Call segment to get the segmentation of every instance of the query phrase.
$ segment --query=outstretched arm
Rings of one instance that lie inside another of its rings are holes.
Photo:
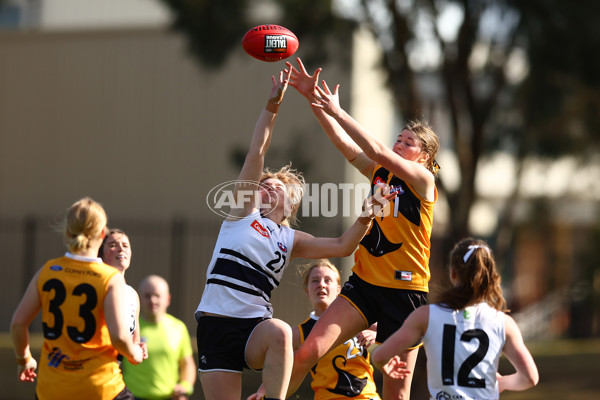
[[[312,259],[341,257],[345,257],[352,254],[371,225],[372,219],[376,216],[389,211],[389,207],[385,206],[396,197],[397,192],[390,193],[390,186],[385,186],[374,195],[367,198],[364,203],[362,213],[351,227],[346,230],[340,237],[334,238],[315,237],[305,232],[300,231],[296,231],[294,237],[294,246],[292,254],[292,258],[300,257]]]
[[[510,390],[517,391],[524,390],[537,385],[539,378],[538,370],[532,356],[523,341],[522,335],[516,323],[513,318],[507,315],[505,321],[505,326],[506,342],[503,350],[507,358],[515,368],[516,372],[512,374],[503,376],[498,375],[499,391]]]
[[[434,176],[424,166],[417,162],[406,159],[393,151],[379,139],[373,136],[367,131],[351,116],[343,109],[340,106],[338,101],[334,95],[330,93],[325,82],[323,82],[325,89],[317,86],[316,90],[319,95],[314,97],[313,108],[319,108],[334,118],[345,131],[364,152],[368,158],[383,166],[395,175],[408,182],[414,186],[420,194],[427,198],[427,193],[433,193],[434,181]]]
[[[349,162],[354,162],[363,151],[361,149],[344,130],[337,121],[325,112],[324,110],[317,107],[310,107],[320,125],[331,141]],[[297,70],[290,62],[285,63],[291,73],[290,84],[293,87],[311,103],[313,103],[315,98],[318,94],[317,90],[319,75],[322,69],[318,68],[313,75],[309,75],[304,66],[300,58],[297,58],[298,66]],[[363,174],[370,178],[374,166],[372,162],[363,162],[357,165],[353,164]],[[332,93],[328,86],[324,85],[326,92],[332,95],[332,98],[339,103],[338,91],[339,85],[336,85]]]
[[[258,189],[257,185],[264,167],[264,160],[271,141],[274,126],[278,110],[284,96],[289,81],[290,71],[285,76],[283,71],[279,74],[278,79],[272,77],[273,83],[268,101],[266,106],[261,112],[255,125],[249,149],[239,175],[234,194],[234,198],[237,199],[239,191],[245,191],[253,195]],[[244,201],[243,206],[231,210],[231,215],[235,217],[243,217],[249,214],[255,209],[255,205],[254,201]]]

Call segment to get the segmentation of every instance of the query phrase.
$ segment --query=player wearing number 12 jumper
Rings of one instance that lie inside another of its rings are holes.
[[[249,149],[233,194],[234,199],[252,199],[232,209],[228,218],[223,222],[207,272],[206,285],[195,316],[198,322],[197,334],[200,380],[206,400],[240,400],[243,368],[262,370],[262,379],[267,399],[283,399],[287,390],[293,359],[291,326],[274,317],[270,301],[271,293],[279,284],[283,273],[292,257],[321,258],[348,256],[353,252],[370,225],[372,219],[385,203],[394,197],[386,188],[383,196],[373,196],[365,202],[365,211],[349,229],[338,238],[319,238],[288,227],[300,205],[303,189],[303,178],[287,166],[276,172],[264,171],[264,160],[271,138],[278,110],[290,78],[281,72],[278,79],[274,78],[267,106],[262,110],[255,126]]]
[[[105,264],[97,257],[99,248],[106,233],[106,214],[101,205],[89,198],[83,198],[72,205],[68,211],[62,229],[68,252],[62,257],[48,261],[33,278],[13,316],[11,324],[11,336],[17,360],[19,380],[33,382],[37,375],[36,398],[40,400],[55,399],[123,400],[134,398],[125,385],[117,361],[117,353],[121,354],[131,362],[137,364],[147,357],[142,346],[134,344],[123,309],[125,305],[123,275],[116,269]],[[41,309],[44,339],[40,360],[39,377],[35,372],[37,363],[30,353],[28,327]]]
[[[503,390],[524,390],[537,384],[539,378],[536,365],[524,342],[520,331],[514,320],[503,312],[506,305],[500,286],[500,278],[490,249],[484,241],[469,238],[461,241],[454,247],[450,255],[450,286],[440,293],[434,304],[422,306],[413,312],[400,329],[375,350],[372,356],[373,363],[389,377],[396,379],[405,377],[407,371],[397,355],[421,337],[427,356],[427,373],[430,396],[435,399],[497,399]],[[499,360],[502,351],[517,372],[503,376],[497,373]]]

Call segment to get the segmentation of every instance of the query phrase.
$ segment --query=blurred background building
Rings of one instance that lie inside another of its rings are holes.
[[[206,269],[221,221],[207,206],[207,194],[216,185],[236,178],[256,119],[267,98],[272,75],[284,68],[284,63],[264,63],[246,56],[240,45],[232,49],[219,69],[202,66],[193,58],[185,35],[171,27],[176,15],[160,0],[0,0],[0,262],[3,266],[1,320],[8,322],[31,277],[46,260],[64,253],[60,235],[53,230],[70,204],[88,195],[106,206],[110,227],[119,227],[129,234],[133,250],[132,265],[125,278],[134,288],[146,274],[160,274],[170,282],[173,300],[170,312],[185,321],[193,335],[195,328],[193,314],[202,293]],[[511,307],[527,339],[567,337],[598,337],[600,333],[600,270],[598,246],[600,239],[600,161],[598,154],[583,161],[569,154],[551,160],[533,156],[519,161],[514,153],[498,150],[481,159],[474,178],[477,199],[470,211],[469,232],[495,243],[506,243],[502,258],[504,288]],[[383,55],[372,32],[359,25],[352,32],[351,49],[327,41],[322,51],[331,53],[325,65],[307,63],[310,70],[323,65],[322,79],[341,84],[341,104],[367,128],[390,145],[405,121],[393,105],[392,88],[377,63]],[[308,184],[363,182],[320,130],[305,99],[291,89],[281,109],[266,165],[276,168],[289,163],[304,172]],[[444,84],[425,69],[417,78],[425,114],[441,137],[440,170],[443,188],[436,210],[431,266],[433,284],[445,279],[445,252],[454,213],[446,195],[458,189],[461,181],[460,158],[450,128],[453,118],[443,102]],[[290,268],[273,297],[276,316],[293,324],[303,319],[308,310],[297,274]],[[338,215],[302,217],[300,229],[321,236],[339,235],[352,219]],[[516,80],[528,70],[521,58],[511,63]],[[263,16],[272,12],[268,1],[255,2]],[[335,260],[347,277],[352,259]],[[513,222],[506,231],[498,228],[508,211]],[[298,55],[309,61],[301,40]]]
[[[130,235],[134,252],[133,265],[126,278],[134,286],[145,275],[155,273],[166,277],[173,287],[172,312],[185,320],[191,328],[195,325],[193,314],[201,296],[206,271],[221,220],[206,204],[207,193],[216,185],[236,178],[258,114],[266,102],[271,86],[271,76],[283,68],[283,63],[270,64],[249,58],[240,47],[220,71],[201,70],[187,52],[184,37],[168,30],[169,12],[156,1],[130,1],[130,10],[116,2],[76,2],[53,0],[42,2],[7,2],[15,21],[0,33],[0,131],[1,165],[0,180],[0,254],[8,275],[3,296],[7,302],[0,312],[7,322],[32,275],[47,259],[65,252],[59,235],[53,229],[73,202],[88,195],[105,205],[111,227],[121,227]],[[294,166],[305,172],[311,182],[343,182],[343,163],[315,122],[304,99],[291,91],[280,113],[267,165],[279,168],[294,159]],[[306,306],[300,287],[290,299],[298,304],[278,309],[303,318]],[[319,225],[320,235],[335,235],[341,230],[342,219],[334,217]],[[298,278],[293,273],[287,274],[290,285],[297,285]],[[308,230],[318,222],[308,220],[302,227]],[[111,18],[120,14],[120,23]]]

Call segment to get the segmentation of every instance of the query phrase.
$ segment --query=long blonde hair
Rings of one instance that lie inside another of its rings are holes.
[[[101,205],[89,197],[84,197],[73,204],[68,210],[65,218],[60,225],[60,229],[63,235],[64,242],[70,252],[75,254],[88,249],[92,240],[100,237],[107,223],[107,217],[105,211]]]
[[[297,224],[297,214],[304,192],[305,181],[302,173],[291,167],[291,163],[278,170],[273,170],[265,168],[259,182],[261,183],[268,179],[278,179],[285,185],[288,193],[289,200],[292,206],[290,213],[286,215],[281,223],[282,225],[293,226]]]

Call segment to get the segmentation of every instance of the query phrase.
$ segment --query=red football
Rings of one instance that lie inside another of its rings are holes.
[[[299,44],[298,40],[294,33],[288,29],[282,26],[269,24],[257,26],[249,30],[244,36],[242,40],[242,47],[249,55],[262,61],[273,62],[279,61],[287,58],[292,55],[297,51]]]

